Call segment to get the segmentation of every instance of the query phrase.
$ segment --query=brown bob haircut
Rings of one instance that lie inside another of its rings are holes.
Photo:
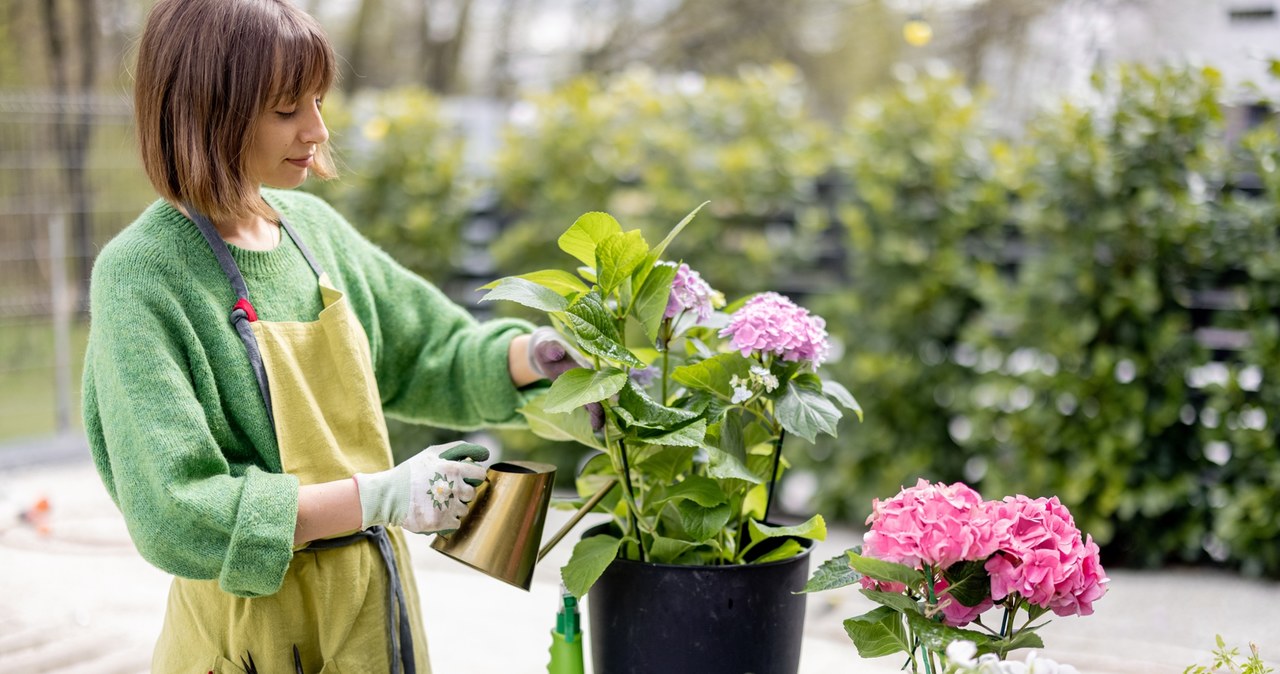
[[[135,112],[143,164],[149,179],[162,197],[176,204],[188,204],[216,221],[257,214],[274,221],[275,213],[261,198],[258,185],[246,174],[245,164],[257,116],[272,108],[330,88],[336,77],[336,59],[331,45],[317,21],[285,0],[159,0],[150,12],[139,44],[135,81]],[[326,144],[317,148],[313,172],[323,179],[336,175]]]

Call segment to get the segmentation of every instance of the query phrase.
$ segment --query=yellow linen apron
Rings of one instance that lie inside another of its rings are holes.
[[[153,657],[152,672],[244,673],[250,654],[257,671],[267,674],[285,673],[330,674],[361,672],[430,673],[415,583],[402,530],[373,527],[368,530],[312,543],[294,554],[280,590],[269,597],[243,598],[221,591],[216,580],[174,578],[164,623]],[[318,275],[324,309],[314,322],[259,322],[248,299],[247,287],[226,245],[206,217],[187,208],[238,294],[231,320],[244,341],[276,433],[283,469],[305,485],[349,478],[356,473],[390,469],[393,464],[366,335],[341,292],[334,288],[303,242],[282,218],[280,223]]]

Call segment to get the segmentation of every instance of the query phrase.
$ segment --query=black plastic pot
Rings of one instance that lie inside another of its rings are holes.
[[[801,555],[780,562],[726,566],[680,566],[615,559],[588,593],[589,635],[591,639],[593,670],[596,674],[794,674],[798,668],[802,642],[806,595],[793,593],[802,589],[808,577],[810,541],[797,539],[806,549]],[[587,530],[586,537],[608,532],[608,524]]]

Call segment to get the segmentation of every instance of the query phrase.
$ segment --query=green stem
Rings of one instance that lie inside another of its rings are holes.
[[[776,481],[778,476],[782,447],[786,433],[785,429],[780,429],[775,443],[769,484],[767,492],[767,496],[766,507],[762,521],[767,524],[773,501]]]
[[[671,335],[671,319],[664,319],[660,328],[660,339],[662,358],[661,405],[668,405],[669,355],[669,351]]]
[[[937,606],[937,598],[934,589],[935,582],[933,566],[929,564],[924,564],[923,569],[925,580],[925,588],[927,603],[929,607]],[[922,653],[925,666],[926,674],[933,674],[933,669],[932,665],[933,655],[931,650],[921,644]]]
[[[625,442],[622,438],[619,438],[618,447],[619,447],[625,486],[628,500],[628,507],[632,528],[636,535],[640,551],[641,561],[647,561],[647,552],[644,545],[644,539],[640,532],[638,517],[638,510],[632,485]]]

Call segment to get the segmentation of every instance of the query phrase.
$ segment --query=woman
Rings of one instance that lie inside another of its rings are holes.
[[[458,429],[516,424],[525,386],[576,366],[551,331],[508,319],[479,324],[427,282],[405,270],[363,238],[323,201],[292,189],[311,173],[332,176],[320,103],[334,79],[336,57],[318,24],[285,0],[159,0],[149,15],[139,46],[134,95],[144,167],[161,198],[102,250],[94,270],[91,295],[92,320],[84,377],[84,419],[96,465],[144,558],[175,576],[152,665],[155,672],[253,671],[276,672],[427,672],[429,667],[413,577],[401,529],[426,534],[455,528],[483,473],[484,449],[463,443],[430,449],[393,468],[383,413]]]

